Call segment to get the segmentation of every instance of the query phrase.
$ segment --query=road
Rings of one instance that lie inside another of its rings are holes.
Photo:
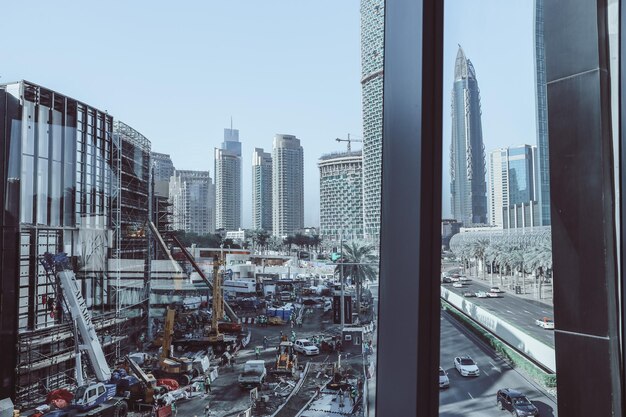
[[[501,388],[513,388],[525,393],[529,399],[539,409],[541,417],[552,417],[557,416],[555,399],[546,393],[519,373],[511,368],[479,340],[462,326],[457,323],[446,313],[442,311],[441,322],[441,338],[440,363],[449,376],[451,387],[440,391],[440,402],[439,415],[447,417],[471,417],[508,416],[508,412],[499,410],[496,406],[496,391]],[[456,356],[468,354],[473,358],[481,371],[481,375],[473,378],[461,377],[454,367],[453,361]]]
[[[505,293],[501,298],[468,298],[469,301],[496,315],[500,318],[514,325],[536,339],[543,342],[554,348],[554,332],[550,330],[546,330],[536,325],[534,320],[546,317],[553,318],[553,308],[543,303],[515,296],[509,293]],[[481,281],[474,279],[468,284],[464,284],[464,288],[456,288],[449,284],[442,284],[442,286],[450,291],[461,295],[466,291],[476,292],[489,290],[490,285]]]

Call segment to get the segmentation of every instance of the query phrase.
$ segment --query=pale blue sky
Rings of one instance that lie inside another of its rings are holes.
[[[319,176],[316,163],[321,154],[346,148],[333,139],[351,134],[361,138],[360,41],[359,0],[317,0],[313,3],[284,0],[179,1],[111,1],[99,3],[59,0],[52,2],[39,0],[30,2],[6,2],[3,6],[3,35],[0,39],[0,82],[27,79],[105,110],[150,138],[153,150],[171,154],[176,168],[209,170],[213,178],[213,148],[219,145],[232,116],[243,145],[243,225],[251,226],[251,157],[254,146],[270,151],[274,133],[296,134],[302,141],[305,157],[305,224],[319,224]],[[482,97],[485,150],[508,144],[535,143],[532,47],[532,1],[450,0],[446,8],[444,99],[444,215],[449,213],[448,189],[449,99],[457,43],[461,43],[476,69]]]

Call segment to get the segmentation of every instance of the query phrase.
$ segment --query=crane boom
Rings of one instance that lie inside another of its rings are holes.
[[[101,382],[108,382],[111,377],[111,372],[103,351],[102,346],[98,338],[92,319],[91,312],[89,311],[81,290],[76,280],[75,275],[70,266],[68,258],[66,254],[62,253],[55,255],[49,253],[45,253],[41,262],[47,273],[54,273],[58,279],[71,317],[75,322],[82,341],[81,349],[86,351],[97,379]]]

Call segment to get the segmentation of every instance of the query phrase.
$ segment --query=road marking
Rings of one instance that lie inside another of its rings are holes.
[[[510,314],[513,314],[513,312],[509,310],[505,310]]]
[[[489,375],[483,368],[482,372],[486,374],[485,375],[489,376],[487,375]]]
[[[532,313],[526,310],[524,310],[525,313],[532,314]]]
[[[469,397],[472,399],[473,399],[475,398],[471,395],[472,394],[468,392]]]

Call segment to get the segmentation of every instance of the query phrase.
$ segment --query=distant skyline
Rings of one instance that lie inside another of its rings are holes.
[[[2,11],[11,18],[2,23],[5,35],[0,41],[4,58],[0,67],[0,83],[26,79],[107,111],[148,138],[155,152],[170,154],[176,168],[186,170],[208,170],[214,179],[213,149],[220,146],[225,128],[231,125],[241,133],[243,171],[242,226],[252,226],[251,159],[255,147],[270,149],[275,133],[293,134],[301,139],[304,148],[305,226],[319,226],[319,171],[316,165],[321,154],[345,150],[345,145],[334,142],[336,137],[363,137],[361,115],[360,0],[321,0],[310,4],[285,0],[266,2],[239,0],[223,3],[193,1],[177,4],[142,1],[128,2],[113,0],[97,8],[62,0],[57,2],[6,3]],[[457,44],[461,43],[480,75],[485,150],[524,143],[535,144],[532,1],[512,0],[504,4],[496,0],[447,0],[444,51],[443,213],[449,215],[448,151],[450,142],[450,95]],[[54,40],[49,42],[51,23],[67,29],[54,31]]]

